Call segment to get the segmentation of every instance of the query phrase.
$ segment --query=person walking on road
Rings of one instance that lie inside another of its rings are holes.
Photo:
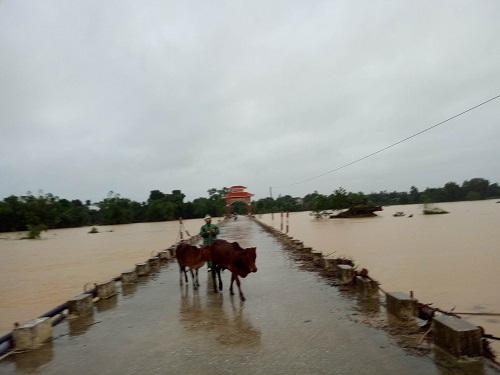
[[[211,223],[211,216],[208,214],[204,217],[205,223],[201,228],[200,231],[200,235],[202,236],[204,245],[209,246],[217,239],[217,235],[219,234],[219,229],[217,225]],[[207,263],[207,268],[210,273],[212,265],[210,261],[207,262]]]

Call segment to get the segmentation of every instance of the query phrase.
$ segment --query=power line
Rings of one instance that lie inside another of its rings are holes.
[[[464,111],[447,119],[425,129],[401,140],[367,155],[363,157],[332,170],[310,178],[301,181],[286,185],[276,186],[273,188],[280,188],[292,186],[307,182],[326,175],[337,171],[344,168],[375,155],[395,146],[404,142],[421,134],[439,126],[453,119],[458,117],[479,107],[500,97],[500,94],[494,97],[487,100]]]

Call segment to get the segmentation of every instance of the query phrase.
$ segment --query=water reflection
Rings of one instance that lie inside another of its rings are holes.
[[[252,325],[249,320],[244,317],[244,311],[245,303],[240,301],[238,297],[230,296],[229,301],[225,301],[223,293],[212,294],[207,298],[201,298],[198,290],[193,290],[185,285],[180,287],[181,291],[181,297],[179,315],[179,319],[181,323],[187,330],[196,332],[213,333],[217,342],[223,345],[232,346],[258,346],[261,342],[261,332]],[[228,303],[231,305],[228,311],[227,306]]]
[[[358,293],[356,297],[358,307],[359,307],[361,312],[366,313],[380,312],[380,305],[379,296],[377,295],[370,298],[365,298],[367,297],[362,296]]]
[[[106,299],[99,299],[95,304],[96,308],[98,312],[102,312],[115,308],[117,305],[118,299],[117,295],[115,295],[111,297]]]
[[[94,316],[92,315],[87,315],[89,316],[84,316],[74,317],[68,318],[67,322],[69,330],[69,335],[72,336],[77,336],[82,334],[86,332],[89,327],[93,324],[94,324]]]
[[[440,374],[446,375],[457,374],[469,374],[480,375],[484,374],[484,363],[481,359],[475,360],[460,361],[454,358],[436,346],[434,349],[434,359],[438,370]]]
[[[128,298],[132,296],[137,290],[137,285],[136,283],[132,283],[130,284],[121,284],[122,295],[126,298]]]
[[[39,348],[35,350],[26,352],[16,353],[12,360],[15,362],[17,372],[23,374],[38,374],[41,367],[51,362],[54,356],[53,350],[53,346],[52,341],[43,345]]]
[[[247,217],[243,217],[237,221],[229,221],[225,226],[221,228],[222,230],[220,237],[232,242],[234,241],[239,243],[244,248],[254,246],[254,232],[252,224]]]
[[[153,280],[157,279],[158,278],[158,274],[160,270],[161,266],[160,264],[156,265],[150,265],[150,273]]]

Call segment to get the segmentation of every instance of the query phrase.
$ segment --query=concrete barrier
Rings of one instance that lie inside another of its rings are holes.
[[[283,243],[287,245],[291,245],[292,243],[293,238],[289,237],[289,236],[282,232],[279,232],[279,238]]]
[[[378,297],[378,286],[377,282],[367,277],[358,276],[355,277],[356,288],[360,296],[370,298]]]
[[[167,250],[170,252],[171,256],[171,257],[175,257],[176,253],[177,244],[170,246]]]
[[[111,297],[115,295],[116,293],[116,283],[113,279],[109,281],[104,283],[98,284],[96,286],[97,297],[101,299],[106,299]]]
[[[402,292],[386,292],[386,306],[387,312],[395,317],[400,320],[405,321],[411,321],[418,316],[418,301],[412,298],[408,295]]]
[[[172,245],[168,247],[168,248],[164,250],[167,251],[170,253],[171,257],[175,257],[175,250],[177,246],[177,244],[174,245]]]
[[[340,264],[336,266],[336,268],[339,274],[339,279],[341,283],[351,283],[354,277],[354,271],[352,267],[352,266],[344,264]]]
[[[149,263],[145,262],[141,263],[136,263],[136,267],[137,275],[140,276],[148,275],[150,272],[150,268]]]
[[[15,327],[12,332],[15,348],[18,350],[30,350],[37,349],[47,341],[52,338],[52,327],[50,319],[51,318],[45,317],[30,320],[23,325],[18,327]]]
[[[160,258],[158,257],[150,257],[148,261],[150,266],[153,267],[159,267],[160,265]]]
[[[311,253],[313,261],[316,262],[321,263],[319,264],[323,265],[323,259],[322,261],[323,256],[322,252],[317,250],[312,250]]]
[[[324,267],[325,269],[329,269],[336,268],[336,261],[338,261],[334,258],[331,258],[327,256],[328,257],[323,257],[323,261]]]
[[[121,278],[122,285],[124,284],[126,285],[136,283],[138,277],[136,269],[134,269],[123,272],[122,271]]]
[[[170,251],[166,250],[162,250],[164,251],[160,251],[159,255],[160,257],[160,259],[168,260],[172,258],[171,257]]]
[[[67,301],[69,316],[87,316],[93,314],[94,309],[93,308],[93,299],[91,294],[81,294]]]
[[[452,355],[459,358],[462,357],[473,358],[482,356],[482,351],[481,332],[479,328],[464,320],[456,317],[442,314],[444,315],[434,316],[433,321],[433,332],[435,345]]]

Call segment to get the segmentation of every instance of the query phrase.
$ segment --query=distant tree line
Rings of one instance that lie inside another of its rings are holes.
[[[447,182],[443,188],[427,188],[423,191],[419,191],[415,186],[411,187],[409,192],[394,192],[381,191],[377,193],[366,194],[362,192],[348,192],[341,187],[335,190],[329,195],[320,194],[316,191],[301,198],[294,198],[288,195],[282,196],[275,199],[269,197],[258,200],[252,203],[253,213],[265,213],[285,211],[314,211],[347,209],[352,204],[366,203],[383,206],[394,205],[419,204],[442,202],[481,200],[493,198],[500,198],[500,186],[496,183],[490,184],[488,180],[481,178],[475,178],[464,182],[461,186],[453,182]]]
[[[229,190],[225,187],[221,189],[212,188],[207,191],[208,197],[197,198],[190,202],[184,202],[185,196],[180,190],[174,190],[169,194],[156,190],[151,191],[148,200],[141,203],[125,198],[111,191],[103,201],[97,202],[63,199],[49,193],[36,196],[29,192],[24,196],[10,196],[0,201],[0,232],[23,231],[42,226],[49,229],[99,225],[125,224],[143,222],[155,222],[182,219],[200,218],[208,213],[215,217],[223,216],[226,210],[224,196]],[[352,204],[367,202],[376,205],[398,205],[471,200],[482,200],[492,198],[500,198],[500,186],[496,183],[490,184],[488,180],[481,178],[475,178],[464,182],[461,186],[451,181],[440,188],[427,188],[421,192],[413,185],[408,192],[390,192],[384,191],[369,194],[348,192],[341,187],[326,195],[314,192],[301,198],[288,195],[263,198],[252,202],[252,210],[254,214],[288,211],[292,212],[303,211],[337,210],[347,208]],[[246,203],[236,202],[231,207],[232,213],[247,214]]]

